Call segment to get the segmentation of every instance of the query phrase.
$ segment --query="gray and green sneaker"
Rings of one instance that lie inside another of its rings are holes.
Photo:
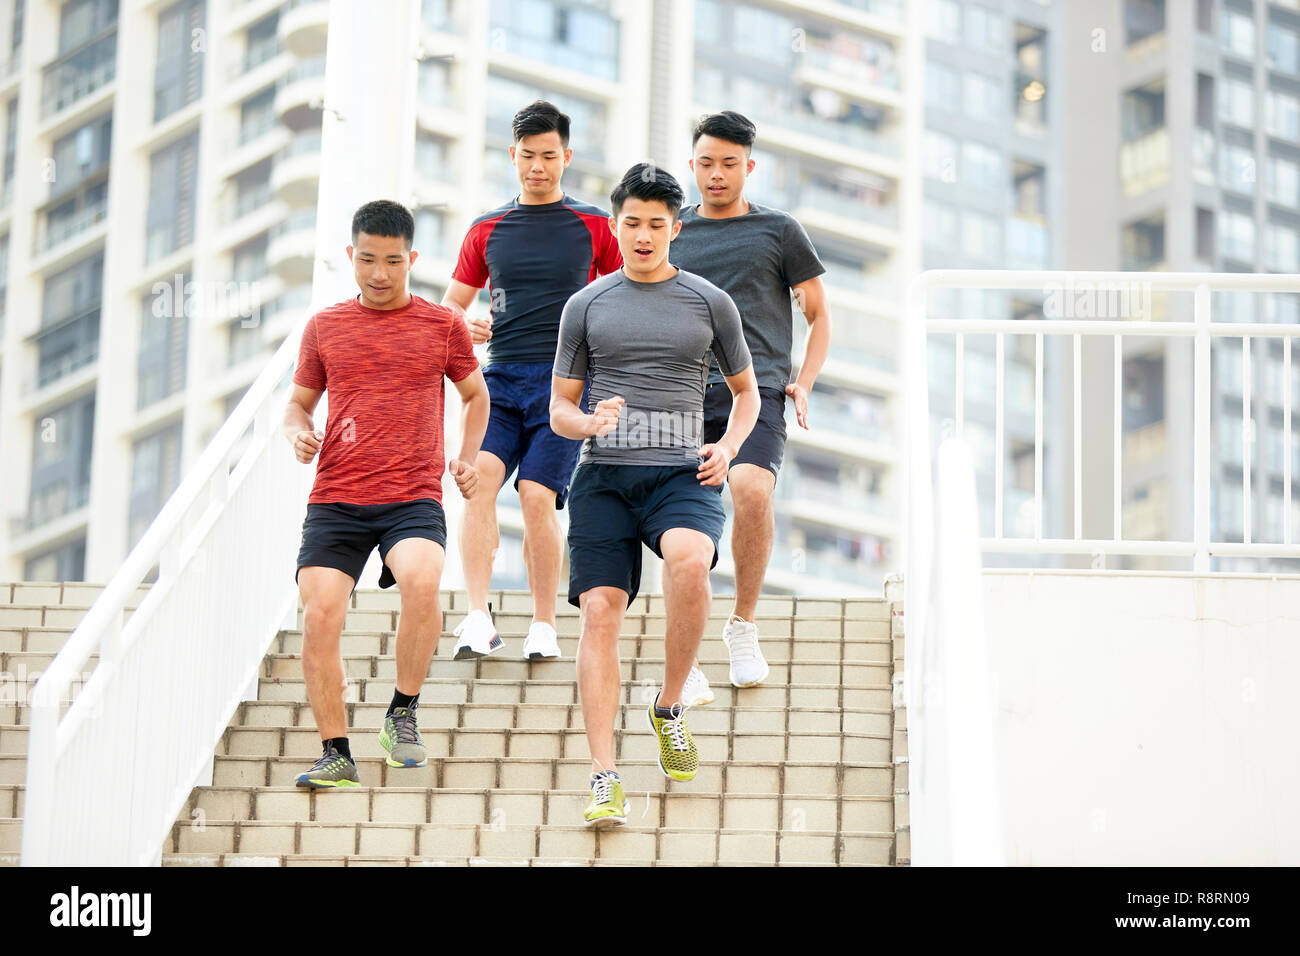
[[[386,759],[389,766],[398,768],[426,766],[427,762],[426,752],[416,722],[415,707],[398,708],[386,716],[379,737],[380,744],[389,754]]]
[[[690,781],[696,776],[699,764],[698,750],[685,720],[685,707],[679,703],[673,705],[669,717],[660,717],[657,713],[657,699],[649,705],[648,712],[649,721],[658,741],[658,764],[667,777],[680,781]]]
[[[298,775],[295,781],[296,785],[313,789],[330,788],[359,787],[360,783],[357,767],[353,761],[340,753],[331,746],[323,752],[314,765],[305,773]]]
[[[629,806],[618,773],[611,771],[606,771],[592,776],[589,784],[591,791],[590,801],[584,813],[584,822],[587,827],[600,828],[625,825]]]

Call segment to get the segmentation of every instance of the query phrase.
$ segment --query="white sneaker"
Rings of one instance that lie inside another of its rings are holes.
[[[757,685],[769,676],[769,667],[758,645],[758,635],[756,625],[733,616],[724,627],[722,638],[728,648],[730,659],[730,680],[734,687],[747,687]]]
[[[700,669],[693,665],[682,688],[682,701],[689,707],[703,706],[711,703],[715,700],[715,696],[710,687],[708,680]]]
[[[535,622],[530,625],[523,647],[523,658],[531,660],[550,658],[559,658],[560,652],[555,629],[551,625],[541,622]]]
[[[458,640],[452,657],[457,660],[473,659],[486,656],[500,649],[503,645],[503,641],[497,631],[489,614],[480,610],[474,610],[456,627],[453,633]]]

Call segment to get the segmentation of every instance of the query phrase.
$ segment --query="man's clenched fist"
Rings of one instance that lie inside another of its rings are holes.
[[[597,438],[603,438],[614,430],[618,424],[621,408],[625,403],[624,398],[617,396],[612,397],[598,402],[590,417],[591,434]]]
[[[455,480],[462,497],[467,500],[472,499],[476,490],[478,478],[476,466],[458,459],[452,459],[449,464],[449,472]]]
[[[309,464],[320,450],[324,439],[324,434],[319,431],[301,430],[296,434],[293,444],[293,448],[298,461]]]

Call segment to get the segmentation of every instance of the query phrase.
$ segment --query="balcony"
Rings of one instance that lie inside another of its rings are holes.
[[[281,80],[274,98],[274,112],[285,125],[294,130],[301,130],[321,125],[320,111],[324,96],[325,57],[323,55],[301,61],[293,66]]]
[[[1168,129],[1162,127],[1146,133],[1139,138],[1122,146],[1120,152],[1120,177],[1125,196],[1136,196],[1163,185],[1168,181],[1170,160]]]
[[[284,49],[299,57],[324,56],[330,7],[328,0],[289,0],[281,6],[278,24],[278,33],[280,44]]]
[[[34,245],[35,255],[41,255],[85,232],[105,219],[107,207],[107,187],[105,183],[102,189],[85,194],[79,208],[64,211],[65,206],[50,211],[38,222]]]
[[[71,487],[65,482],[60,482],[34,494],[30,502],[28,512],[23,520],[22,529],[29,532],[47,525],[63,517],[88,506],[90,491],[89,481]]]
[[[293,214],[271,230],[267,253],[267,265],[289,285],[311,283],[315,256],[315,231],[316,213],[314,208]]]
[[[115,77],[117,32],[115,27],[108,32],[50,63],[44,68],[42,116],[48,118],[110,83]]]
[[[313,129],[298,134],[276,154],[270,178],[270,186],[277,197],[292,206],[298,207],[315,204],[318,196],[321,161],[321,130]]]

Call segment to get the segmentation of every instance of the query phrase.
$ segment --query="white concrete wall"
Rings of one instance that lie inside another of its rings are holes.
[[[996,711],[997,770],[1007,862],[1013,865],[1089,864],[1094,865],[1295,865],[1300,863],[1300,623],[1300,577],[1157,575],[1109,576],[1086,573],[985,573],[984,578],[987,631]]]

